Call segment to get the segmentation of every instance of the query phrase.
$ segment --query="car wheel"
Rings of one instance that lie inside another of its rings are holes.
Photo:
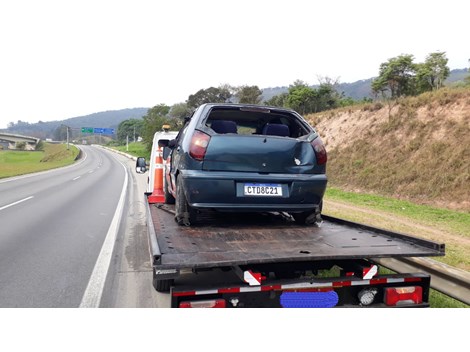
[[[165,182],[164,189],[164,196],[165,204],[175,204],[175,199],[169,192],[168,188],[168,184],[169,183]]]
[[[297,223],[305,225],[309,225],[318,224],[322,222],[321,216],[322,206],[322,201],[317,209],[316,207],[314,211],[309,211],[297,213],[293,213],[291,214],[295,221]]]
[[[175,221],[180,225],[190,226],[196,222],[196,212],[193,208],[189,206],[184,193],[184,188],[182,180],[182,177],[178,176],[177,181],[176,191],[175,206]]]

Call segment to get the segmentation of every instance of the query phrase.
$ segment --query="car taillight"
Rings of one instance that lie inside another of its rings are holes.
[[[411,303],[418,304],[422,303],[422,286],[411,286],[409,287],[398,287],[386,288],[385,291],[384,300],[386,305],[392,306]]]
[[[195,301],[186,301],[182,302],[179,304],[179,308],[225,308],[226,306],[226,301],[222,299],[214,299],[216,300]]]
[[[204,158],[206,151],[208,145],[210,140],[210,136],[206,134],[196,130],[191,140],[191,143],[189,152],[190,156],[197,160],[202,161]]]
[[[327,161],[327,153],[324,145],[320,137],[318,137],[312,141],[311,144],[315,152],[316,157],[318,166],[319,165],[324,165]]]

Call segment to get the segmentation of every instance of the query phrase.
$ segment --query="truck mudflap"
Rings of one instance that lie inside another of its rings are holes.
[[[379,275],[371,279],[365,279],[353,276],[320,279],[284,280],[277,282],[266,282],[257,286],[251,286],[247,284],[222,287],[206,287],[198,289],[189,289],[174,287],[171,291],[171,306],[175,308],[265,308],[314,308],[353,307],[428,307],[430,280],[430,276],[424,273],[408,274]]]

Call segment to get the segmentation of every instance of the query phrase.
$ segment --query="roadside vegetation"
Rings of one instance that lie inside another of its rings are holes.
[[[463,270],[470,271],[470,214],[466,212],[456,211],[428,206],[415,204],[411,202],[372,194],[364,194],[343,191],[336,188],[329,187],[325,195],[323,213],[329,215],[377,227],[395,231],[434,241],[440,243],[446,243],[446,255],[442,257],[434,257],[433,259]],[[469,306],[431,289],[430,303],[432,307],[441,308],[460,308]]]
[[[114,145],[109,145],[110,148],[123,152],[136,157],[145,157],[147,161],[150,160],[150,151],[148,151],[145,144],[141,142],[132,142],[127,145],[120,145],[116,146]]]
[[[68,151],[66,144],[57,144],[43,143],[43,150],[37,151],[0,151],[0,178],[4,178],[42,171],[56,168],[72,164],[75,160],[79,152],[78,148],[70,144]]]
[[[316,127],[324,140],[329,154],[328,173],[330,184],[335,187],[356,192],[375,193],[424,204],[470,212],[470,128],[470,86],[459,88],[445,88],[415,96],[398,99],[390,113],[387,105],[379,102],[354,107],[339,109],[307,116],[310,123]]]

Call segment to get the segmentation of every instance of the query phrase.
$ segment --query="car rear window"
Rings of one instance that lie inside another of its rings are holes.
[[[205,122],[206,126],[212,128],[214,132],[224,134],[228,133],[232,134],[251,135],[272,135],[298,138],[309,134],[313,131],[296,115],[285,111],[273,111],[267,108],[260,107],[259,109],[255,108],[242,109],[240,108],[214,107],[209,114]]]

